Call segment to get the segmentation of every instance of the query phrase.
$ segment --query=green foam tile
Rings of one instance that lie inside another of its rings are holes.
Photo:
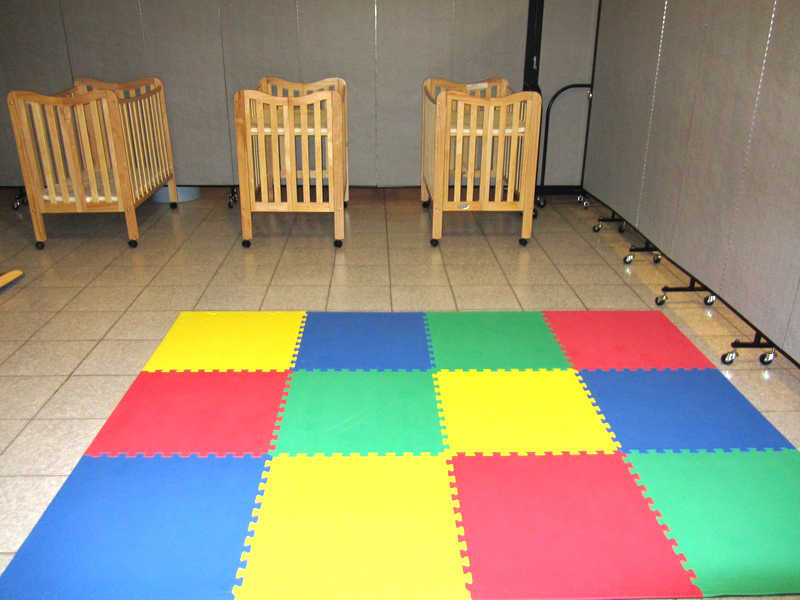
[[[488,312],[440,313],[426,313],[436,369],[490,369],[494,370],[527,369],[565,369],[570,366],[540,312]]]
[[[800,592],[800,488],[800,452],[793,450],[760,452],[630,453],[629,458],[656,510],[662,514],[661,522],[669,527],[670,534],[678,543],[677,550],[687,557],[687,567],[695,571],[696,583],[706,596],[755,594],[766,595]]]
[[[418,455],[423,453],[440,454],[444,449],[440,415],[431,371],[398,372],[386,371],[299,371],[294,372],[284,409],[273,454],[363,454],[376,453],[382,455],[412,453]]]

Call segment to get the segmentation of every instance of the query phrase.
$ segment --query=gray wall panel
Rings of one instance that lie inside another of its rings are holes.
[[[697,50],[703,46],[706,15],[711,6],[708,1],[688,0],[671,0],[668,9],[648,149],[638,226],[654,244],[666,248],[673,233],[685,161],[697,78],[700,67],[701,53]]]
[[[10,90],[28,90],[45,94],[55,93],[72,86],[72,78],[58,0],[3,0],[0,22],[0,58],[2,65],[0,72],[0,82],[4,97]],[[0,111],[0,185],[22,185],[22,177],[8,109],[6,103]]]
[[[397,186],[420,185],[421,109],[422,83],[428,77],[451,78],[451,56],[452,0],[381,0],[378,4],[378,58],[377,103],[378,112],[377,131],[378,181],[380,185]]]
[[[149,75],[144,48],[144,39],[139,4],[128,0],[62,0],[61,3],[72,71],[75,77],[90,77],[107,81],[129,81]]]
[[[483,0],[454,0],[453,14],[452,67],[452,79],[459,82],[471,82],[493,77],[505,77],[515,91],[521,90],[523,83],[528,10],[528,0],[505,0],[501,2],[487,2]]]
[[[566,85],[578,83],[591,83],[591,76],[598,0],[561,0],[557,2],[545,2],[544,7],[539,85],[542,91],[543,105],[542,139],[544,134],[544,114],[553,94]],[[587,90],[569,90],[558,98],[552,107],[547,158],[546,185],[576,185],[580,184],[588,107]],[[540,159],[539,167],[540,173],[542,164]]]
[[[591,158],[587,157],[585,188],[608,204],[634,225],[638,216],[639,199],[655,77],[664,3],[656,0],[639,1],[619,0],[604,4],[601,19],[601,43],[598,47],[596,82],[590,128],[589,151]]]
[[[374,0],[299,0],[300,62],[300,74],[303,81],[311,81],[334,76],[344,77],[348,85],[348,105],[349,169],[351,185],[377,186],[376,123],[376,103],[375,90],[376,78],[375,5]]]
[[[768,0],[712,0],[701,66],[698,80],[684,173],[674,234],[666,249],[669,255],[714,290],[720,285],[740,191],[740,183],[773,3]]]
[[[300,81],[300,56],[297,29],[297,12],[295,3],[282,0],[220,0],[221,29],[226,88],[226,100],[230,116],[229,134],[232,151],[234,181],[238,183],[238,172],[236,164],[235,124],[233,110],[233,96],[240,89],[256,89],[259,79],[266,76],[280,77],[292,81]]]
[[[216,0],[141,0],[149,74],[162,78],[165,88],[169,123],[178,184],[213,185],[232,181],[232,164],[228,117],[228,104],[225,87],[220,30],[219,8]]]
[[[800,28],[800,3],[786,2],[778,5],[753,132],[743,184],[741,204],[733,222],[733,239],[719,291],[727,301],[745,315],[776,343],[782,343],[788,326],[800,274],[800,262],[795,251],[800,223],[800,213],[797,209],[800,186],[800,111],[798,107],[800,95],[800,39],[796,36]],[[800,346],[800,330],[795,329],[788,340],[794,347]]]

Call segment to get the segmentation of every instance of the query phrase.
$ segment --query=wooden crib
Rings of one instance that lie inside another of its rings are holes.
[[[520,244],[525,245],[531,236],[534,207],[541,111],[541,95],[535,92],[513,93],[505,79],[497,78],[470,84],[460,84],[437,78],[428,78],[423,85],[423,100],[421,194],[424,207],[433,199],[433,227],[431,243],[435,247],[442,235],[442,220],[444,211],[521,211],[523,216]]]
[[[38,249],[43,248],[46,237],[43,215],[47,213],[72,213],[125,212],[130,247],[137,247],[139,235],[135,209],[163,185],[168,184],[172,209],[177,206],[177,195],[163,84],[158,78],[144,78],[126,83],[109,83],[91,79],[77,79],[72,88],[51,97],[26,91],[12,91],[7,97]]]
[[[234,97],[243,246],[249,247],[252,239],[252,212],[334,212],[334,245],[341,248],[344,237],[344,211],[349,195],[347,124],[347,85],[341,78],[330,78],[311,83],[294,83],[282,79],[265,77],[260,80],[258,90],[239,90]]]

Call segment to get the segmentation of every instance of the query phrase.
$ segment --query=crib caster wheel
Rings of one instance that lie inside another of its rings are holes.
[[[578,202],[582,204],[584,209],[584,210],[588,210],[589,206],[589,202],[587,198],[583,195],[579,195],[578,198]]]
[[[12,209],[15,210],[19,210],[20,208],[20,200],[17,198],[15,198],[12,203]]]
[[[130,240],[129,239],[128,244],[131,248],[136,248],[138,245],[138,241],[136,240]]]
[[[626,229],[626,223],[624,222],[618,226],[618,232],[620,233],[624,233]]]
[[[246,239],[242,241],[242,246],[245,248],[249,248],[251,245],[251,240],[248,240]]]
[[[655,298],[655,303],[660,306],[665,304],[666,300],[667,300],[667,296],[665,294]]]
[[[660,254],[655,254],[653,257],[653,261],[655,264],[659,264],[660,263],[662,259],[662,255]]]
[[[334,246],[337,248],[341,248],[343,244],[343,241],[338,239],[334,240]]]
[[[35,247],[40,250],[44,248],[45,246],[44,242],[40,241],[38,241],[35,243]]]
[[[759,360],[762,365],[767,365],[771,364],[774,360],[776,356],[775,350],[769,352],[761,354]]]
[[[714,304],[716,300],[717,296],[712,294],[707,296],[704,299],[704,304],[708,306],[710,306]]]
[[[428,200],[422,202],[422,207],[427,209],[430,205],[430,201]]]
[[[228,204],[228,208],[231,209],[233,208],[233,200],[231,199],[229,199]]]
[[[732,364],[738,356],[738,354],[735,350],[722,355],[721,360],[722,364],[728,365]]]
[[[439,240],[437,239],[432,239],[431,238],[430,243],[432,247],[437,247],[439,244]]]
[[[533,213],[533,219],[537,219],[539,215],[538,209],[535,207],[534,206]]]
[[[170,208],[172,209],[176,209],[178,205],[178,203],[176,202],[170,202]]]
[[[632,254],[630,254],[626,256],[623,261],[626,265],[631,263],[633,261],[634,257],[634,255]]]
[[[598,223],[593,226],[592,230],[596,233],[602,230],[602,223]]]
[[[536,204],[541,208],[545,208],[547,203],[547,202],[546,198],[540,196],[536,198]]]
[[[524,246],[523,247],[527,246],[528,242],[528,240],[524,238],[520,238],[519,241],[520,246]]]

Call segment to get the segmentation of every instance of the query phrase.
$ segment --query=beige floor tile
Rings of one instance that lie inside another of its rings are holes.
[[[29,419],[12,419],[0,418],[0,455],[7,448],[28,423]]]
[[[743,349],[739,350],[739,356],[731,365],[724,365],[721,361],[721,356],[731,350],[731,343],[734,338],[728,335],[709,335],[685,334],[690,341],[710,360],[713,365],[727,374],[741,370],[751,370],[760,371],[765,370],[774,371],[779,369],[775,363],[767,367],[760,365],[758,358],[762,351],[758,350]]]
[[[502,269],[497,265],[446,265],[447,272],[451,285],[456,286],[497,286],[508,285],[508,281]]]
[[[122,312],[73,312],[63,311],[54,317],[30,339],[35,340],[100,340],[121,316]]]
[[[559,269],[554,265],[548,261],[543,263],[536,262],[512,264],[506,264],[502,266],[503,271],[511,284],[518,285],[522,284],[533,285],[550,285],[567,284]]]
[[[445,267],[441,264],[425,264],[416,265],[412,264],[398,263],[391,266],[390,270],[391,284],[399,286],[430,286],[449,285],[449,280]]]
[[[339,286],[331,285],[327,307],[327,311],[392,311],[390,289],[389,285]]]
[[[458,310],[521,310],[521,306],[510,285],[453,285],[452,288]]]
[[[426,245],[430,245],[431,231],[429,227],[415,226],[414,230],[397,230],[394,228],[389,228],[388,243],[390,249],[407,248],[422,248]]]
[[[149,285],[151,286],[183,286],[206,285],[210,282],[216,273],[218,268],[216,265],[167,265],[159,272]]]
[[[104,423],[103,419],[57,419],[53,420],[32,420],[0,456],[0,476],[22,476],[27,475],[68,476]]]
[[[129,311],[123,314],[105,336],[105,339],[116,340],[162,340],[180,313],[177,309],[169,311]]]
[[[56,312],[27,312],[18,314],[13,312],[0,312],[0,341],[24,341],[29,339],[33,335],[51,319],[55,316]]]
[[[352,247],[348,244],[336,251],[335,262],[335,266],[344,265],[383,265],[389,263],[389,257],[388,246],[378,247]]]
[[[478,264],[483,265],[497,265],[498,263],[496,256],[490,246],[483,241],[483,245],[476,247],[470,247],[466,246],[462,247],[454,246],[448,243],[442,245],[441,250],[444,261],[448,266],[455,265],[474,265]]]
[[[630,287],[623,285],[573,285],[572,287],[575,292],[588,309],[638,310],[648,309],[648,307]]]
[[[574,285],[620,285],[624,282],[614,270],[607,266],[599,265],[563,265],[559,266],[559,270],[568,283]]]
[[[770,421],[795,447],[800,448],[800,411],[775,411],[773,412],[765,412],[763,413]]]
[[[91,376],[73,375],[65,381],[57,391],[35,416],[39,419],[107,419],[136,378],[134,375],[108,376]]]
[[[97,343],[93,341],[29,341],[24,344],[0,366],[0,375],[12,375],[17,376],[30,375],[34,376],[49,375],[69,375],[80,363]]]
[[[778,369],[731,370],[728,376],[729,380],[761,411],[800,411],[800,381],[786,371]]]
[[[241,265],[246,264],[250,265],[277,264],[286,244],[287,237],[280,237],[278,238],[266,238],[253,242],[251,246],[247,248],[242,247],[241,244],[235,244],[225,257],[222,265]]]
[[[82,287],[57,287],[35,288],[30,286],[19,290],[8,300],[0,305],[0,311],[27,312],[41,312],[58,311],[63,308],[81,291]]]
[[[525,310],[566,310],[570,309],[583,310],[585,306],[569,285],[513,285],[513,289],[524,311]]]
[[[143,290],[130,307],[130,310],[192,310],[205,290],[206,285],[194,285],[190,286],[149,286]]]
[[[210,287],[218,286],[255,285],[263,285],[265,286],[269,284],[275,271],[277,259],[275,259],[271,262],[265,262],[262,264],[244,264],[224,263],[216,272],[210,283]]]
[[[97,276],[94,280],[89,283],[89,287],[131,287],[140,289],[147,285],[155,276],[161,268],[157,265],[144,265],[124,266],[110,265]]]
[[[167,261],[167,266],[218,266],[222,264],[229,252],[229,246],[212,246],[214,247],[192,248],[181,248]]]
[[[352,286],[375,285],[389,285],[389,268],[388,263],[381,265],[337,265],[333,267],[331,282],[331,286]]]
[[[23,344],[25,342],[19,341],[0,341],[0,365],[2,365],[4,361],[14,354]]]
[[[333,264],[335,260],[336,252],[333,246],[318,247],[320,248],[308,247],[300,247],[288,248],[284,250],[278,263],[279,268],[289,266],[294,268],[312,265],[327,264]]]
[[[17,551],[58,491],[66,480],[64,476],[47,477],[27,476],[18,477],[0,477],[0,522],[4,524],[0,529],[0,552],[13,553]]]
[[[105,265],[99,266],[66,266],[59,263],[44,272],[31,283],[29,287],[73,287],[84,286],[88,284],[93,280],[105,269]]]
[[[393,311],[452,311],[457,309],[450,285],[393,285],[391,289],[392,307]]]
[[[0,553],[0,576],[6,568],[10,563],[15,553]]]
[[[443,265],[443,259],[439,247],[431,247],[430,245],[417,247],[397,247],[390,244],[389,251],[389,261],[391,265],[401,264],[424,265],[422,264]]]
[[[740,332],[726,319],[715,312],[713,308],[706,307],[702,305],[679,305],[668,302],[661,310],[687,335],[709,335],[714,336],[727,335],[732,336],[730,342],[736,337],[740,337]]]
[[[63,310],[68,311],[93,312],[102,311],[124,311],[130,306],[143,290],[142,286],[126,286],[124,287],[88,287],[75,296]]]
[[[134,375],[138,374],[158,347],[159,342],[152,340],[104,340],[99,342],[74,371],[75,375]]]
[[[274,273],[271,284],[284,286],[289,285],[329,285],[331,278],[333,267],[332,261],[330,264],[321,264],[313,263],[305,266],[279,265]]]
[[[271,285],[268,289],[260,310],[309,310],[324,311],[327,305],[329,290],[329,286],[315,286],[293,285],[286,286],[278,285]]]
[[[0,380],[0,419],[29,419],[33,417],[64,382],[66,378],[62,376],[2,376]]]
[[[209,286],[196,304],[195,309],[199,311],[259,310],[264,300],[268,285],[258,285],[216,286]]]

